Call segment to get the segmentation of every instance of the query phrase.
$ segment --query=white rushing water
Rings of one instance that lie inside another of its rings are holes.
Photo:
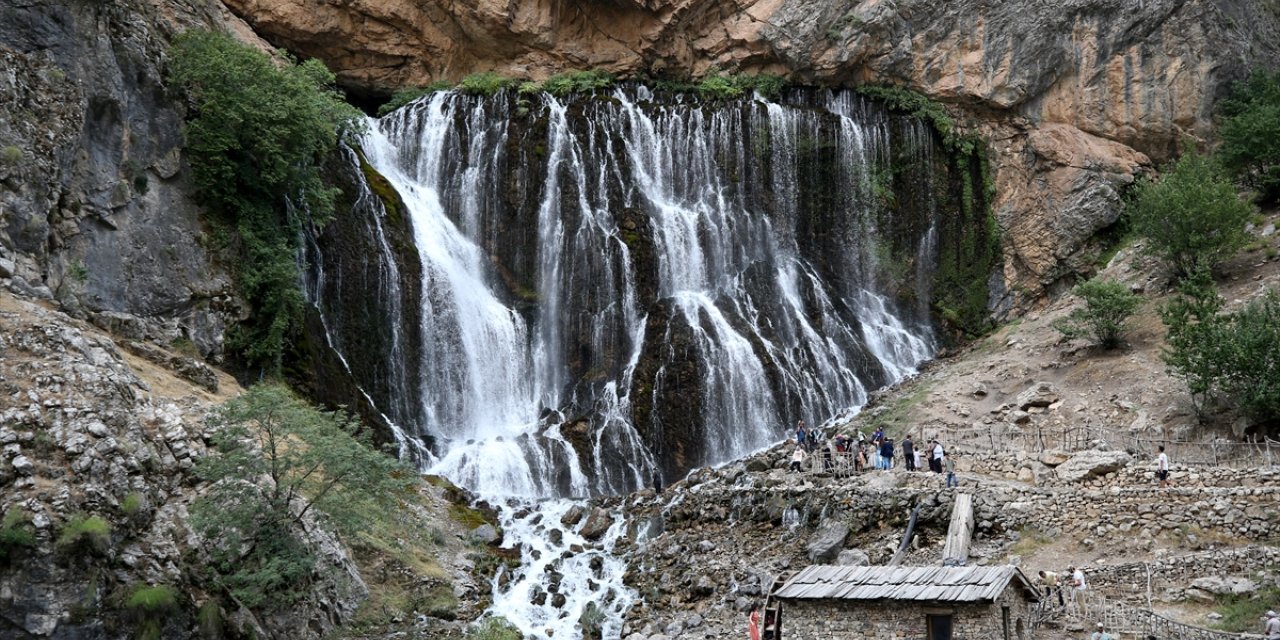
[[[825,95],[807,107],[747,101],[716,109],[658,100],[641,88],[614,91],[609,100],[568,103],[544,94],[518,107],[546,126],[533,132],[513,126],[512,100],[439,92],[373,122],[360,144],[364,154],[403,199],[422,270],[415,327],[393,324],[389,359],[406,359],[409,344],[421,344],[411,378],[391,367],[378,382],[397,403],[392,424],[404,448],[430,438],[433,450],[417,455],[429,468],[500,506],[505,545],[521,549],[521,568],[494,585],[494,609],[534,638],[578,638],[581,618],[598,618],[607,639],[620,637],[622,615],[639,597],[622,583],[627,565],[611,551],[626,527],[619,517],[597,542],[560,523],[576,497],[630,492],[671,468],[669,422],[676,416],[691,425],[702,445],[684,453],[684,468],[726,462],[781,440],[798,417],[816,422],[865,403],[870,388],[909,376],[936,348],[926,318],[929,280],[938,249],[937,211],[907,247],[916,268],[908,271],[920,307],[900,309],[883,274],[891,272],[874,182],[894,142],[887,120],[847,93]],[[372,228],[383,279],[401,282],[377,210]],[[693,398],[696,415],[672,416],[636,389]],[[647,424],[635,424],[638,401],[653,403]],[[307,286],[312,301],[323,295],[323,272]],[[929,153],[921,132],[908,131],[906,143]],[[809,173],[817,157],[829,173],[820,184]],[[831,219],[815,217],[818,197],[837,214]],[[402,292],[383,282],[384,298],[397,299]],[[360,201],[377,204],[366,187]],[[345,344],[329,340],[340,356]]]

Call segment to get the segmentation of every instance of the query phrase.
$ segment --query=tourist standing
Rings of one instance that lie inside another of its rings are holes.
[[[1274,610],[1266,612],[1266,619],[1264,625],[1264,637],[1268,640],[1280,640],[1280,618]]]
[[[943,462],[946,472],[946,488],[958,487],[958,482],[955,471],[953,456],[948,455],[944,455]]]
[[[932,440],[930,464],[931,470],[936,473],[943,473],[943,468],[942,462],[945,454],[943,446],[936,440]]]
[[[902,450],[907,471],[912,471],[916,470],[914,444],[912,440],[912,436],[908,434],[905,438],[902,444]]]
[[[1160,488],[1168,488],[1169,462],[1164,445],[1160,445],[1158,449],[1159,453],[1155,461],[1157,466],[1156,474],[1159,481]]]
[[[807,432],[805,428],[803,419],[797,422],[796,436],[795,434],[797,445],[802,447],[806,446]]]
[[[1071,584],[1072,603],[1081,615],[1087,614],[1086,598],[1088,587],[1087,581],[1082,569],[1072,566],[1069,568]]]
[[[881,445],[880,451],[882,468],[884,470],[889,470],[893,467],[894,447],[893,442],[891,438],[885,438]]]
[[[801,470],[801,466],[807,455],[803,447],[798,444],[792,455],[791,460],[791,470],[794,472],[798,472]]]

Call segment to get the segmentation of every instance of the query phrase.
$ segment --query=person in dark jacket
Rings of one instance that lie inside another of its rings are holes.
[[[881,445],[880,451],[881,459],[881,469],[888,470],[893,467],[894,448],[892,438],[885,438]]]
[[[914,448],[914,444],[910,435],[907,435],[902,444],[902,450],[904,457],[907,471],[912,471],[916,470],[914,457],[915,455]]]

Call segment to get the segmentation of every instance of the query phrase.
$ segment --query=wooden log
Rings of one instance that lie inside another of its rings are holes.
[[[975,525],[973,511],[973,494],[959,493],[955,497],[952,514],[943,554],[943,565],[952,565],[963,566],[967,561],[970,543]]]

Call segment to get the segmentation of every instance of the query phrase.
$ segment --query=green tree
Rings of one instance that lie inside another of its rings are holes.
[[[1222,143],[1219,154],[1224,164],[1236,174],[1244,183],[1257,190],[1262,202],[1275,202],[1280,196],[1280,70],[1269,73],[1261,70],[1256,72],[1247,80],[1236,85],[1232,95],[1220,105],[1221,118],[1218,130]]]
[[[192,505],[192,521],[197,531],[211,541],[208,551],[217,582],[248,607],[286,605],[304,593],[316,562],[300,535],[312,516],[346,536],[357,534],[363,522],[384,517],[417,482],[418,475],[407,466],[374,448],[357,421],[342,413],[321,411],[302,401],[280,384],[261,384],[219,408],[209,420],[215,431],[213,452],[198,463],[197,474],[211,484],[205,495]]]
[[[1243,228],[1253,213],[1253,207],[1239,198],[1235,187],[1223,174],[1217,162],[1188,148],[1175,163],[1165,168],[1165,174],[1158,180],[1143,179],[1138,182],[1127,208],[1134,230],[1148,240],[1146,247],[1148,252],[1166,261],[1180,279],[1202,268],[1213,268],[1244,246],[1248,236]]]
[[[1258,422],[1272,423],[1280,419],[1280,294],[1270,291],[1235,312],[1222,313],[1223,303],[1206,272],[1200,270],[1182,285],[1180,297],[1170,302],[1161,313],[1168,330],[1167,348],[1163,358],[1173,374],[1184,379],[1202,416],[1210,400],[1222,398]]]
[[[323,162],[339,143],[341,132],[356,130],[359,112],[344,102],[334,86],[334,75],[315,59],[298,64],[282,53],[280,62],[226,34],[195,30],[181,35],[172,47],[169,78],[188,95],[190,107],[185,130],[195,183],[209,211],[235,229],[238,243],[237,272],[240,290],[253,307],[253,316],[232,335],[231,345],[249,364],[279,371],[284,351],[300,327],[303,302],[295,257],[300,229],[308,217],[321,222],[332,213],[336,190],[327,186],[320,171]]]
[[[1112,349],[1120,344],[1126,321],[1137,309],[1141,302],[1141,297],[1130,292],[1127,286],[1115,281],[1094,279],[1081,284],[1074,289],[1074,293],[1084,299],[1085,307],[1074,310],[1070,315],[1053,323],[1054,327],[1070,339],[1081,337],[1091,337],[1106,349]]]

